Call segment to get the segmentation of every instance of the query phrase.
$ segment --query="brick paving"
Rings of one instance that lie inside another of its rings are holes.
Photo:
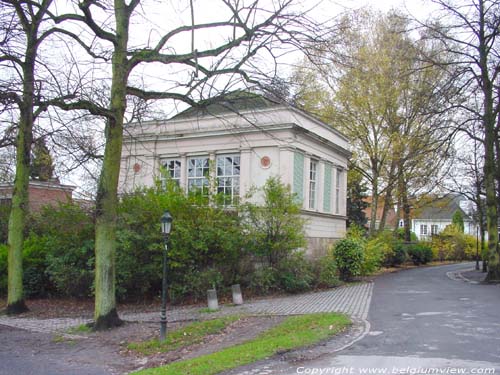
[[[195,320],[199,320],[232,314],[256,314],[289,315],[324,312],[338,312],[347,314],[357,319],[367,319],[372,293],[373,283],[369,282],[345,286],[325,291],[251,301],[239,306],[223,306],[215,313],[202,313],[199,308],[174,308],[167,311],[168,322]],[[41,319],[0,316],[0,324],[36,332],[64,334],[75,338],[79,335],[69,335],[66,333],[69,328],[92,322],[90,319],[80,318],[67,318]],[[124,313],[120,317],[127,321],[159,321],[159,312],[153,313]]]

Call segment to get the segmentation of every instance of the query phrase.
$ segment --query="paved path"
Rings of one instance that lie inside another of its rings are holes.
[[[342,312],[359,319],[366,319],[373,289],[373,283],[360,283],[353,285],[345,286],[325,291],[284,297],[258,300],[239,306],[222,306],[219,312],[209,314],[201,313],[199,308],[175,308],[168,311],[168,322],[203,319],[237,313],[258,314],[290,315],[321,312]],[[23,329],[35,332],[46,333],[64,333],[70,328],[91,322],[91,319],[77,318],[43,319],[25,318],[17,318],[0,316],[0,325]],[[120,317],[127,321],[159,321],[159,313],[146,313],[124,314]],[[71,335],[75,339],[79,335]]]
[[[500,285],[471,284],[459,276],[461,269],[470,269],[474,264],[461,264],[437,267],[420,268],[382,276],[376,279],[371,306],[368,317],[372,328],[367,335],[350,347],[337,353],[327,353],[314,360],[296,361],[283,360],[279,361],[266,361],[231,372],[231,374],[261,375],[274,374],[336,374],[340,375],[371,374],[403,375],[434,374],[500,374]]]

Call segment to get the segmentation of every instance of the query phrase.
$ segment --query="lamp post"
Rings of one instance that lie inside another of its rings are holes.
[[[165,211],[160,220],[161,224],[161,231],[163,235],[164,239],[163,267],[162,290],[162,298],[160,316],[160,340],[161,342],[165,341],[166,337],[167,325],[166,310],[167,288],[167,263],[168,241],[171,230],[172,224],[173,219],[169,211]]]
[[[479,264],[479,226],[476,226],[476,264],[475,269],[478,270],[480,269]]]

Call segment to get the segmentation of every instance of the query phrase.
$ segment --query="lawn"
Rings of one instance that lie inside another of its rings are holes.
[[[351,324],[350,319],[344,315],[333,313],[322,313],[320,314],[311,314],[289,317],[276,326],[262,333],[254,339],[248,341],[220,351],[188,360],[173,362],[165,366],[142,370],[134,374],[147,375],[208,375],[215,374],[269,357],[280,352],[307,346],[320,342],[341,332]]]

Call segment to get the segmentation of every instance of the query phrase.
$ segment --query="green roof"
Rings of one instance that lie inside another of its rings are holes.
[[[197,103],[197,105],[189,108],[173,117],[174,120],[184,119],[196,117],[211,116],[215,116],[227,113],[236,113],[269,108],[280,106],[283,104],[278,101],[262,95],[246,91],[238,90],[209,99],[203,100]]]

